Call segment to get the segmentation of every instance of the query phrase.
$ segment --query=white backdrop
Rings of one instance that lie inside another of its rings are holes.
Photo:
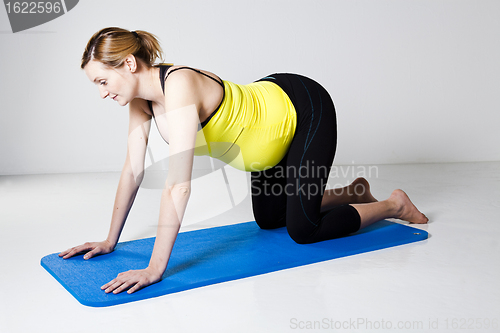
[[[74,9],[57,19],[24,32],[12,34],[4,7],[0,9],[0,175],[19,174],[112,171],[121,170],[126,150],[128,107],[120,107],[116,102],[100,99],[97,88],[91,84],[79,66],[84,47],[93,33],[104,27],[111,26],[150,31],[160,37],[167,61],[210,70],[224,79],[239,83],[248,83],[273,72],[295,72],[314,78],[327,88],[336,103],[339,131],[336,164],[372,164],[484,161],[500,160],[500,100],[500,1],[426,0],[361,0],[312,1],[308,0],[253,1],[217,0],[156,0],[142,1],[120,0],[82,0]]]

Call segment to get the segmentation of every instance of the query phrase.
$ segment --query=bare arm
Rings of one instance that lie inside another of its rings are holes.
[[[194,150],[199,121],[199,116],[198,112],[200,103],[196,89],[188,74],[176,72],[176,79],[167,81],[165,88],[165,95],[170,97],[165,100],[165,113],[156,117],[165,117],[170,140],[168,177],[164,188],[162,192],[161,203],[157,234],[153,251],[148,268],[141,270],[136,270],[120,273],[117,278],[101,287],[107,292],[118,293],[127,289],[130,293],[160,280],[167,266],[184,214],[191,191],[191,176],[194,154]]]
[[[166,112],[167,124],[176,124],[168,127],[171,139],[170,146],[169,169],[167,180],[162,194],[159,220],[156,240],[149,266],[154,269],[161,275],[165,270],[178,232],[180,228],[191,191],[191,176],[193,161],[196,136],[199,120],[196,105],[192,104],[191,105]]]
[[[82,245],[74,247],[60,253],[59,255],[65,259],[82,252],[87,252],[83,258],[88,259],[98,254],[103,254],[112,252],[118,241],[125,222],[143,178],[144,166],[144,161],[150,126],[150,121],[151,117],[144,113],[141,105],[142,101],[134,100],[129,105],[129,133],[127,147],[127,156],[122,171],[116,194],[108,237],[105,241],[99,242],[88,242]]]
[[[127,148],[127,156],[122,171],[116,194],[115,200],[109,233],[107,239],[114,247],[118,242],[122,230],[139,188],[144,176],[144,163],[147,145],[151,122],[151,116],[144,113],[137,100],[133,100],[130,105],[129,134]]]

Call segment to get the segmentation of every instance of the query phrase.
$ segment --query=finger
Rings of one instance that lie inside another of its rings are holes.
[[[65,256],[66,254],[70,252],[71,249],[68,249],[59,253],[59,257]]]
[[[124,290],[129,288],[134,282],[133,282],[128,281],[124,282],[117,288],[112,292],[115,294],[117,294],[123,291]]]
[[[69,257],[76,255],[82,254],[89,251],[94,250],[94,246],[96,246],[92,243],[87,242],[87,243],[84,244],[73,248],[71,252],[66,256]]]
[[[127,280],[127,275],[130,273],[128,272],[122,272],[118,274],[116,278],[107,283],[101,287],[101,289],[106,291],[107,292],[109,292],[115,289],[117,287],[115,286],[108,291],[106,290],[111,287],[115,284],[120,284]]]
[[[110,293],[111,292],[121,285],[122,282],[116,281],[114,283],[109,286],[104,290],[106,293]]]
[[[70,252],[69,252],[64,256],[62,257],[65,259],[69,258],[83,251],[78,247],[74,247],[76,248],[72,248]]]
[[[108,288],[112,285],[117,282],[116,279],[114,279],[104,285],[102,286],[101,287],[102,290],[104,290]]]
[[[75,249],[77,248],[72,248],[68,250],[67,250],[63,257],[63,259],[65,259],[69,258],[73,256],[77,253],[80,252]]]
[[[78,247],[73,247],[66,250],[60,253],[59,256],[67,256],[69,254],[70,256],[74,255],[75,251],[76,250],[81,246],[76,246]]]
[[[109,286],[103,290],[107,293],[109,293],[115,290],[121,286],[122,284],[126,283],[126,280],[124,279],[119,279],[117,278],[112,281],[111,281]],[[114,283],[111,283],[112,282]]]
[[[138,282],[131,288],[126,292],[129,294],[131,294],[136,291],[142,288],[143,286],[140,281]]]
[[[86,260],[89,259],[98,254],[101,252],[101,249],[97,247],[97,248],[94,249],[85,254],[83,258]]]

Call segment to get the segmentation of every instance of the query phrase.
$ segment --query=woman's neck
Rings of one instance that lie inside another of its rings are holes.
[[[137,74],[138,76],[138,98],[141,98],[145,100],[149,100],[158,104],[163,105],[164,103],[164,95],[162,90],[160,81],[159,77],[160,69],[159,67],[152,67],[150,68],[146,68]]]

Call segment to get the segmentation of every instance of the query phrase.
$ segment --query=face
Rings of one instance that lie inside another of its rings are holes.
[[[126,61],[122,67],[118,68],[111,68],[98,61],[92,60],[85,66],[84,70],[90,81],[97,85],[102,99],[109,97],[117,102],[122,106],[126,105],[136,97],[135,88],[135,81],[133,75],[135,69]]]

